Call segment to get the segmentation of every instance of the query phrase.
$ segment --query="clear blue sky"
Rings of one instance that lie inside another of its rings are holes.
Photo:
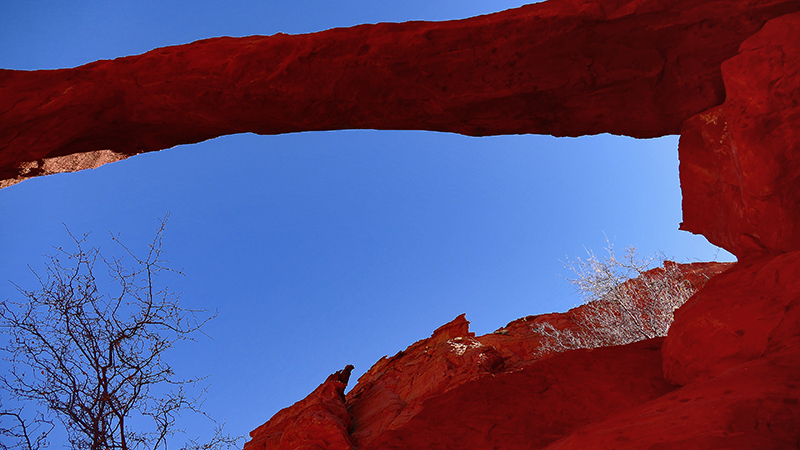
[[[0,299],[18,298],[9,280],[31,288],[34,281],[25,265],[39,267],[52,246],[69,243],[61,222],[77,233],[91,231],[106,247],[109,229],[134,248],[145,245],[162,215],[172,212],[164,244],[170,260],[188,275],[171,286],[184,292],[185,305],[219,310],[219,317],[205,329],[214,340],[204,338],[172,355],[179,376],[212,375],[205,409],[236,434],[246,434],[280,409],[302,398],[334,371],[355,363],[354,380],[382,355],[392,355],[463,312],[477,334],[488,333],[521,316],[567,310],[581,300],[561,277],[568,275],[560,260],[585,254],[584,246],[601,252],[607,235],[618,248],[634,244],[645,254],[659,250],[679,261],[732,260],[732,256],[708,244],[704,238],[677,231],[681,219],[676,136],[641,141],[605,135],[575,139],[529,136],[477,138],[422,132],[341,131],[274,136],[237,135],[139,156],[90,171],[33,179],[0,191]],[[522,5],[518,1],[408,0],[402,2],[342,1],[81,1],[3,0],[0,6],[0,67],[15,69],[63,68],[216,36],[307,32],[378,21],[443,20],[493,12]]]

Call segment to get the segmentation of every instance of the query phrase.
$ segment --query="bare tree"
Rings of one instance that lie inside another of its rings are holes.
[[[192,339],[213,316],[203,311],[184,308],[179,304],[179,294],[157,284],[157,276],[168,272],[181,273],[168,267],[161,247],[167,217],[164,217],[144,255],[139,257],[112,234],[111,239],[119,246],[123,257],[104,256],[98,248],[87,244],[88,234],[77,238],[67,230],[74,244],[74,250],[58,247],[55,254],[48,256],[43,276],[34,272],[39,284],[36,290],[27,290],[15,285],[25,299],[18,302],[7,300],[0,304],[0,326],[9,338],[2,348],[11,369],[0,378],[0,386],[16,401],[38,404],[63,423],[72,449],[165,449],[170,438],[177,432],[176,423],[180,413],[188,411],[200,413],[202,393],[190,395],[190,389],[201,380],[178,380],[163,356],[177,342]],[[193,441],[185,448],[218,448],[234,444],[236,440],[222,434],[220,426],[209,444],[200,445]],[[16,414],[17,426],[12,430],[24,440],[31,440],[22,417]],[[113,292],[103,293],[100,286],[113,285]],[[43,417],[38,417],[31,422],[41,425]]]
[[[592,252],[587,250],[588,258],[569,261],[565,264],[577,277],[569,280],[583,297],[584,303],[582,310],[574,319],[578,329],[558,329],[547,323],[538,325],[536,331],[545,337],[540,353],[544,354],[579,348],[591,348],[624,344],[666,335],[673,320],[674,312],[699,289],[687,281],[678,264],[667,261],[659,254],[652,257],[639,257],[634,247],[628,247],[621,258],[615,254],[613,246],[609,243],[606,249],[608,256],[601,260]]]

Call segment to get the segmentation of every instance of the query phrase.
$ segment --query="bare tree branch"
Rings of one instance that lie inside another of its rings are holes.
[[[14,449],[31,450],[36,450],[47,447],[48,443],[47,438],[54,427],[53,421],[49,420],[39,413],[37,413],[30,419],[25,420],[23,408],[13,409],[5,409],[0,401],[0,439],[0,450],[10,450]]]
[[[56,248],[56,254],[48,256],[43,275],[32,270],[38,282],[38,289],[27,290],[15,284],[24,300],[16,302],[7,300],[0,303],[0,326],[9,338],[0,349],[10,364],[10,371],[0,377],[0,385],[14,400],[37,403],[59,418],[65,426],[72,448],[78,450],[120,449],[125,450],[166,448],[168,439],[179,431],[174,427],[181,412],[190,411],[205,415],[200,409],[202,395],[190,396],[187,389],[199,380],[178,380],[163,355],[179,341],[190,340],[217,314],[181,307],[179,294],[156,282],[163,273],[183,274],[169,267],[161,246],[168,216],[161,220],[153,240],[142,257],[121,242],[119,236],[111,235],[111,240],[122,249],[123,257],[106,256],[88,242],[89,235],[75,236],[68,230],[74,249]],[[1,416],[16,420],[8,433],[28,439],[25,448],[32,450],[45,445],[44,437],[31,440],[27,422],[11,411],[3,411]],[[205,448],[219,448],[237,442],[219,429]],[[103,294],[100,286],[114,286]],[[35,425],[51,423],[34,420]]]

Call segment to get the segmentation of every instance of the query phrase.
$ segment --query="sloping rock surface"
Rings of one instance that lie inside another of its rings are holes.
[[[647,449],[755,449],[786,450],[800,448],[800,386],[797,375],[800,371],[800,349],[796,346],[733,367],[714,378],[690,384],[662,397],[622,412],[616,413],[576,431],[546,448],[551,450],[606,449],[610,450]]]
[[[796,334],[786,334],[790,331],[786,323],[788,311],[793,310],[800,301],[800,251],[746,263],[740,263],[728,271],[712,279],[677,312],[667,341],[664,346],[664,368],[666,378],[676,384],[685,385],[714,378],[736,366],[759,358],[770,352],[770,348],[782,348],[796,338]],[[796,328],[793,333],[800,333],[800,328]],[[785,331],[779,333],[779,326]]]
[[[278,412],[270,421],[250,433],[253,439],[245,444],[245,450],[259,450],[279,448],[313,450],[351,450],[353,446],[349,433],[352,426],[351,419],[345,405],[344,391],[349,379],[353,366],[351,365],[330,375],[326,381],[304,399]]]
[[[347,428],[353,446],[362,449],[426,448],[543,448],[584,425],[663,397],[679,387],[663,377],[661,350],[663,338],[621,346],[556,354],[540,330],[545,323],[559,330],[576,329],[587,309],[581,306],[568,312],[531,316],[517,320],[491,334],[477,337],[469,331],[469,323],[463,315],[435,330],[431,337],[417,342],[394,356],[380,360],[358,380],[358,384],[347,394],[345,403],[351,426],[336,428],[337,433]],[[270,436],[297,415],[299,427],[306,426],[309,404],[327,404],[327,397],[320,395],[331,382],[327,381],[306,399],[283,411],[251,434],[254,441],[245,448],[293,449],[296,442],[286,443]],[[698,288],[731,265],[717,263],[677,265],[684,278]],[[310,434],[318,433],[312,424]],[[664,269],[655,269],[650,273],[658,273]]]
[[[662,375],[660,349],[663,337],[624,346],[567,352],[517,370],[482,377],[436,395],[421,403],[416,414],[401,425],[391,427],[358,448],[365,449],[417,449],[520,448],[535,449],[542,448],[579,427],[603,418],[611,413],[627,410],[672,392],[677,387],[665,381]]]

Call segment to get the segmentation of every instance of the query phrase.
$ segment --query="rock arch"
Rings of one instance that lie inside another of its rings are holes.
[[[262,134],[353,128],[434,130],[474,135],[533,133],[566,136],[611,133],[643,138],[679,133],[685,230],[701,234],[740,257],[739,265],[714,279],[681,310],[662,350],[660,342],[623,350],[662,362],[666,381],[684,388],[568,433],[551,448],[674,448],[791,448],[800,444],[797,374],[800,349],[798,280],[800,241],[798,184],[800,168],[800,4],[795,0],[553,0],[504,12],[457,21],[367,25],[296,36],[282,35],[211,39],[70,69],[43,71],[0,70],[0,188],[37,175],[85,169],[138,154],[234,133],[251,132]],[[348,412],[341,404],[342,380],[329,380],[321,389],[330,420]],[[471,338],[463,323],[456,323],[461,337]],[[601,358],[629,358],[604,351]],[[399,445],[390,435],[383,448]],[[303,404],[316,408],[314,396]],[[338,430],[346,447],[349,435]]]

